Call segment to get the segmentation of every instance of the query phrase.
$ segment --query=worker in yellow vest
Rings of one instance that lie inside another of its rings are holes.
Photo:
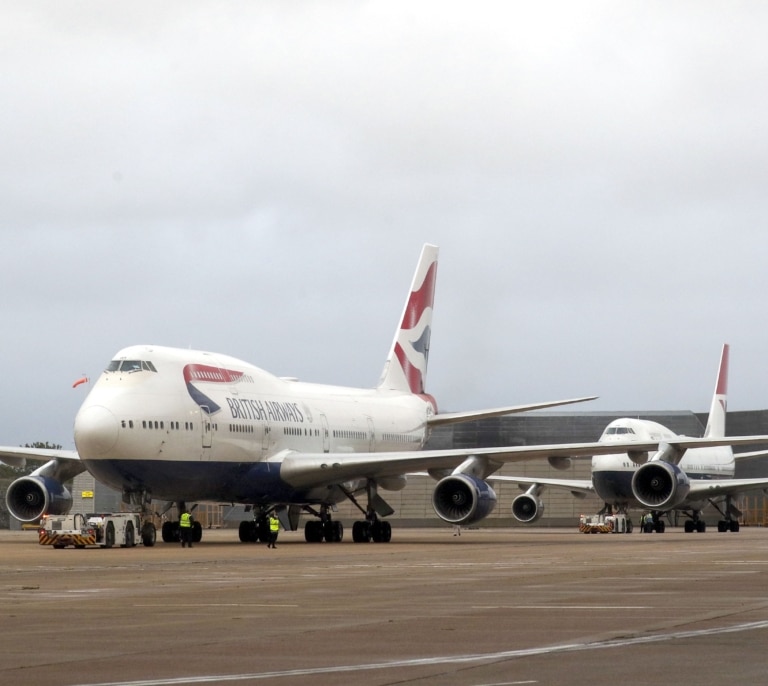
[[[274,512],[269,514],[269,532],[270,532],[268,544],[267,548],[276,548],[276,542],[278,537],[279,531],[279,521]]]
[[[180,515],[179,529],[182,549],[188,544],[190,549],[192,546],[192,542],[193,518],[191,513],[185,511]]]

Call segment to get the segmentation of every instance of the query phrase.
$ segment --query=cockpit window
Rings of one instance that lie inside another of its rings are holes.
[[[108,372],[114,372],[118,371],[126,373],[131,373],[144,370],[157,373],[157,371],[154,365],[151,361],[133,360],[112,360],[109,364],[105,371]]]
[[[606,431],[606,435],[629,434],[633,434],[635,433],[633,429],[629,427],[624,427],[618,426],[620,427],[608,427]]]

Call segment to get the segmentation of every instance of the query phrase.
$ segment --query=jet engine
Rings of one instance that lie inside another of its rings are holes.
[[[72,496],[62,483],[52,478],[43,476],[24,476],[11,483],[7,490],[6,497],[6,504],[9,512],[17,519],[23,522],[30,522],[35,521],[45,514],[59,515],[68,513],[72,505]]]
[[[433,492],[432,499],[432,505],[437,515],[443,520],[452,524],[467,525],[477,522],[487,516],[494,510],[497,500],[496,493],[488,483],[476,477],[466,474],[455,474],[444,478],[438,483]]]
[[[685,472],[676,465],[662,460],[652,460],[639,467],[635,472],[632,479],[632,489],[635,499],[642,505],[653,510],[664,510],[673,508],[682,503],[687,497],[690,490],[690,482]]]
[[[540,519],[545,509],[543,501],[535,495],[530,493],[525,493],[516,497],[512,503],[512,515],[519,521],[526,524],[535,522]]]

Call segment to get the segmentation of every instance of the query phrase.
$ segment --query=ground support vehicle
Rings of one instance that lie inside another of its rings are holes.
[[[92,546],[110,548],[114,546],[133,547],[140,541],[146,546],[153,546],[156,539],[155,525],[150,522],[142,523],[141,516],[136,513],[122,513],[88,514],[77,513],[65,515],[43,515],[38,532],[40,545],[50,545],[58,549],[71,545],[77,548]]]
[[[632,523],[626,514],[605,515],[601,514],[596,514],[592,515],[580,515],[579,530],[583,533],[632,533]]]

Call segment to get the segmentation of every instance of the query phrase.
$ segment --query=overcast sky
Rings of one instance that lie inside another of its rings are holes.
[[[595,394],[601,399],[579,410],[708,409],[723,341],[732,344],[729,409],[768,409],[768,5],[762,2],[195,2],[0,2],[0,273],[2,328],[0,445],[47,440],[73,447],[71,422],[89,387],[71,384],[84,373],[95,379],[118,349],[140,342],[227,352],[275,373],[305,380],[368,387],[377,382],[423,242],[441,246],[428,386],[443,410],[471,409]]]

